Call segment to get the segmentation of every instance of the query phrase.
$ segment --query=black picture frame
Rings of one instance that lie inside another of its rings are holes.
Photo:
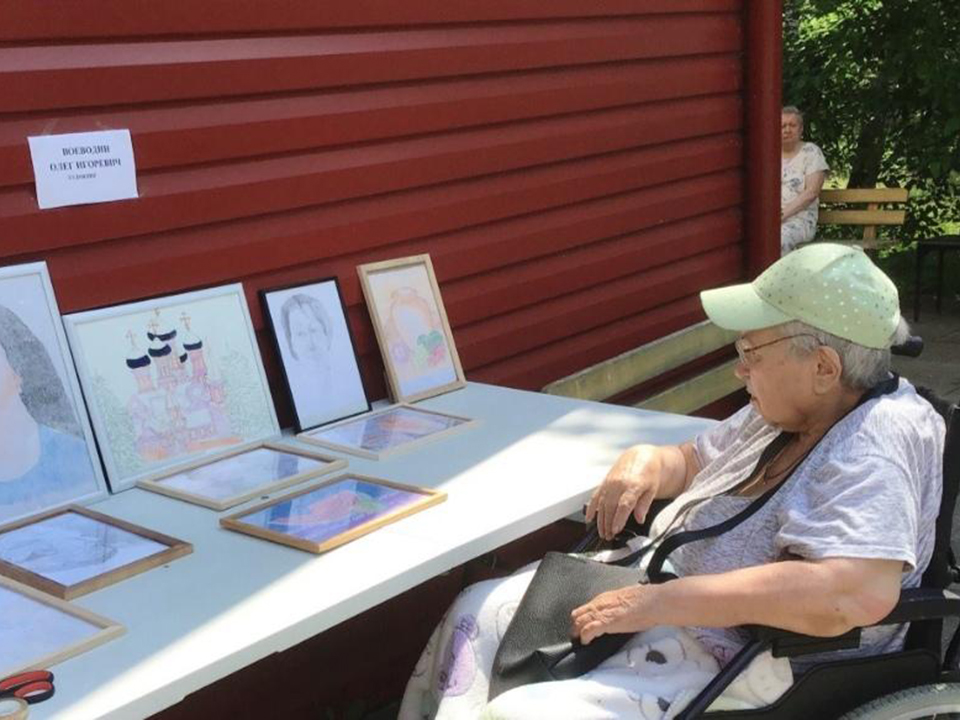
[[[370,411],[372,407],[367,395],[356,352],[356,344],[348,319],[339,280],[333,276],[258,290],[259,298],[280,367],[286,392],[293,410],[295,427],[298,433]],[[343,402],[335,403],[324,412],[311,412],[309,406],[319,399],[307,396],[317,393],[316,386],[310,386],[304,374],[310,371],[308,359],[298,357],[293,337],[308,337],[307,343],[318,373],[327,372],[327,376],[318,375],[317,383],[323,383],[319,395],[326,389],[346,396]],[[307,324],[327,322],[326,334],[329,362],[325,367],[318,351],[309,344],[317,339],[316,331],[307,330],[305,335],[291,330],[291,318],[297,308]],[[295,296],[301,296],[300,301],[287,305]],[[329,383],[339,373],[336,386]],[[284,316],[284,305],[290,308]]]

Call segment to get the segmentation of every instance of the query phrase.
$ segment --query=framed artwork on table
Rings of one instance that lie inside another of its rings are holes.
[[[381,527],[444,501],[446,493],[355,474],[346,474],[221,519],[221,525],[229,529],[315,553],[322,553],[369,533]]]
[[[156,477],[138,481],[138,486],[162,494],[204,506],[216,510],[224,510],[247,501],[263,493],[285,488],[315,477],[344,469],[348,465],[345,460],[287,445],[270,442],[257,442],[236,448],[214,458],[197,461],[163,473]]]
[[[124,633],[123,626],[87,610],[73,605],[11,580],[0,577],[0,647],[4,648],[0,656],[0,678],[35,669],[45,669],[59,662],[87,651]]]
[[[328,278],[309,283],[261,291],[261,298],[272,333],[295,414],[296,430],[300,432],[330,422],[369,411],[371,407],[365,393],[337,279]]]
[[[46,264],[40,262],[0,268],[0,524],[71,503],[86,503],[105,496],[107,491],[87,413],[81,394]]]
[[[296,436],[299,440],[335,450],[347,452],[362,457],[378,460],[394,453],[409,450],[428,441],[434,441],[472,426],[476,422],[468,418],[401,404],[306,432]]]
[[[412,402],[444,393],[465,386],[465,379],[429,255],[425,254],[383,262],[361,265],[358,270],[366,302],[382,355],[392,398],[397,402]]]
[[[0,573],[58,598],[69,600],[113,584],[191,553],[193,549],[191,544],[132,523],[78,506],[70,506],[0,527]]]
[[[118,491],[171,466],[221,453],[228,448],[279,435],[279,428],[241,284],[234,284],[71,314],[63,317],[111,487]]]

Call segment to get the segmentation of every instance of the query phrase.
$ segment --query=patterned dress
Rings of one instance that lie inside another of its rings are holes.
[[[820,148],[813,143],[803,142],[798,153],[792,158],[782,159],[781,174],[781,209],[794,200],[806,189],[807,178],[810,174],[822,171],[828,171],[829,167]],[[819,201],[815,199],[808,206],[781,223],[781,250],[783,256],[795,249],[801,244],[812,241],[816,235]]]

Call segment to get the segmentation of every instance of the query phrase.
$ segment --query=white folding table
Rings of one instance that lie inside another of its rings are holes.
[[[31,708],[30,718],[142,718],[179,702],[183,697],[272,653],[282,651],[462,563],[578,511],[621,451],[636,442],[678,443],[709,427],[712,421],[470,383],[463,389],[424,401],[421,406],[478,419],[478,426],[379,462],[350,457],[347,470],[446,491],[447,501],[318,556],[220,528],[215,511],[138,489],[128,490],[91,506],[97,510],[191,542],[193,554],[73,601],[126,626],[125,635],[55,666],[57,695]]]

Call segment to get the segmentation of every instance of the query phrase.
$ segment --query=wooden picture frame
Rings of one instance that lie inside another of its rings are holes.
[[[46,617],[47,622],[37,621],[35,614],[33,621],[17,612],[3,612],[0,617],[0,647],[20,647],[16,642],[6,642],[5,622],[15,630],[22,628],[29,633],[46,632],[52,624],[49,619],[67,617],[89,625],[92,629],[88,636],[66,641],[54,650],[41,650],[34,656],[11,659],[0,653],[0,678],[14,675],[28,670],[45,669],[62,661],[85,652],[125,633],[125,628],[120,624],[78,606],[69,603],[7,578],[0,577],[0,608],[7,610],[6,606],[11,600],[18,603],[20,612],[49,613]]]
[[[60,599],[69,600],[103,588],[192,553],[192,544],[126,521],[75,505],[35,515],[0,527],[0,574]],[[111,561],[108,550],[122,554],[124,542],[128,542],[133,534],[143,541],[143,550],[152,549],[150,553],[126,562]],[[108,568],[68,583],[66,578],[79,573],[79,568],[92,563],[91,557]],[[92,538],[83,531],[92,527],[82,520],[64,518],[58,523],[47,523],[70,513],[106,527],[97,531],[97,536]],[[38,537],[43,523],[59,526],[47,528],[46,532],[60,535],[59,542],[51,542]],[[63,560],[65,552],[75,553],[73,568],[63,565],[71,559]],[[18,552],[27,553],[28,562],[14,560]],[[47,541],[45,553],[37,554],[37,547]],[[45,562],[50,563],[43,572],[37,565]],[[117,529],[111,540],[109,528]]]
[[[300,441],[374,460],[379,460],[433,442],[474,426],[477,421],[466,417],[406,404],[397,404],[369,413],[308,431],[297,436]],[[407,427],[397,426],[384,428],[382,423],[393,416],[406,423]],[[389,439],[388,433],[393,433],[395,437],[389,446],[384,445]],[[423,434],[412,437],[418,431],[417,422]],[[358,438],[358,442],[349,442],[352,437]]]
[[[286,390],[294,412],[295,430],[301,432],[324,424],[370,411],[371,405],[366,394],[356,354],[354,338],[348,322],[339,283],[337,277],[328,277],[303,283],[259,290],[259,296],[280,364]]]
[[[348,465],[346,460],[328,455],[305,448],[277,442],[265,441],[249,443],[216,456],[191,462],[138,481],[137,485],[144,489],[174,498],[206,507],[218,511],[226,510],[263,494],[286,488],[313,478],[342,470]],[[294,455],[322,462],[323,466],[303,470],[279,479],[252,486],[242,492],[218,499],[209,495],[172,486],[169,483],[175,476],[226,462],[259,449],[266,449],[289,455]]]
[[[391,396],[395,402],[413,402],[464,387],[466,382],[429,254],[424,254],[380,262],[361,265],[357,268],[365,299],[383,360]]]
[[[242,284],[235,283],[68,314],[63,319],[111,488],[117,492],[166,468],[216,454],[236,445],[278,436],[280,431]]]
[[[89,420],[46,263],[38,262],[0,268],[0,388],[11,379],[20,390],[7,401],[21,405],[20,412],[5,412],[4,438],[14,443],[0,449],[0,524],[72,503],[90,503],[106,496],[107,489]],[[32,443],[20,441],[29,437],[38,438]]]
[[[231,530],[317,554],[325,552],[374,531],[379,528],[442,502],[447,498],[445,492],[403,484],[364,475],[348,473],[296,492],[220,519],[221,526]],[[368,507],[382,501],[398,504],[366,519],[343,518],[344,508],[348,514],[355,507]],[[306,518],[308,512],[317,518],[314,524],[303,523],[299,536],[296,531],[284,532],[266,526],[270,524],[281,526],[292,516]],[[374,494],[352,492],[366,496],[367,503],[359,502],[349,496],[351,483],[367,490],[378,488]],[[344,529],[336,530],[337,523],[345,524]],[[323,529],[325,524],[336,527]]]

